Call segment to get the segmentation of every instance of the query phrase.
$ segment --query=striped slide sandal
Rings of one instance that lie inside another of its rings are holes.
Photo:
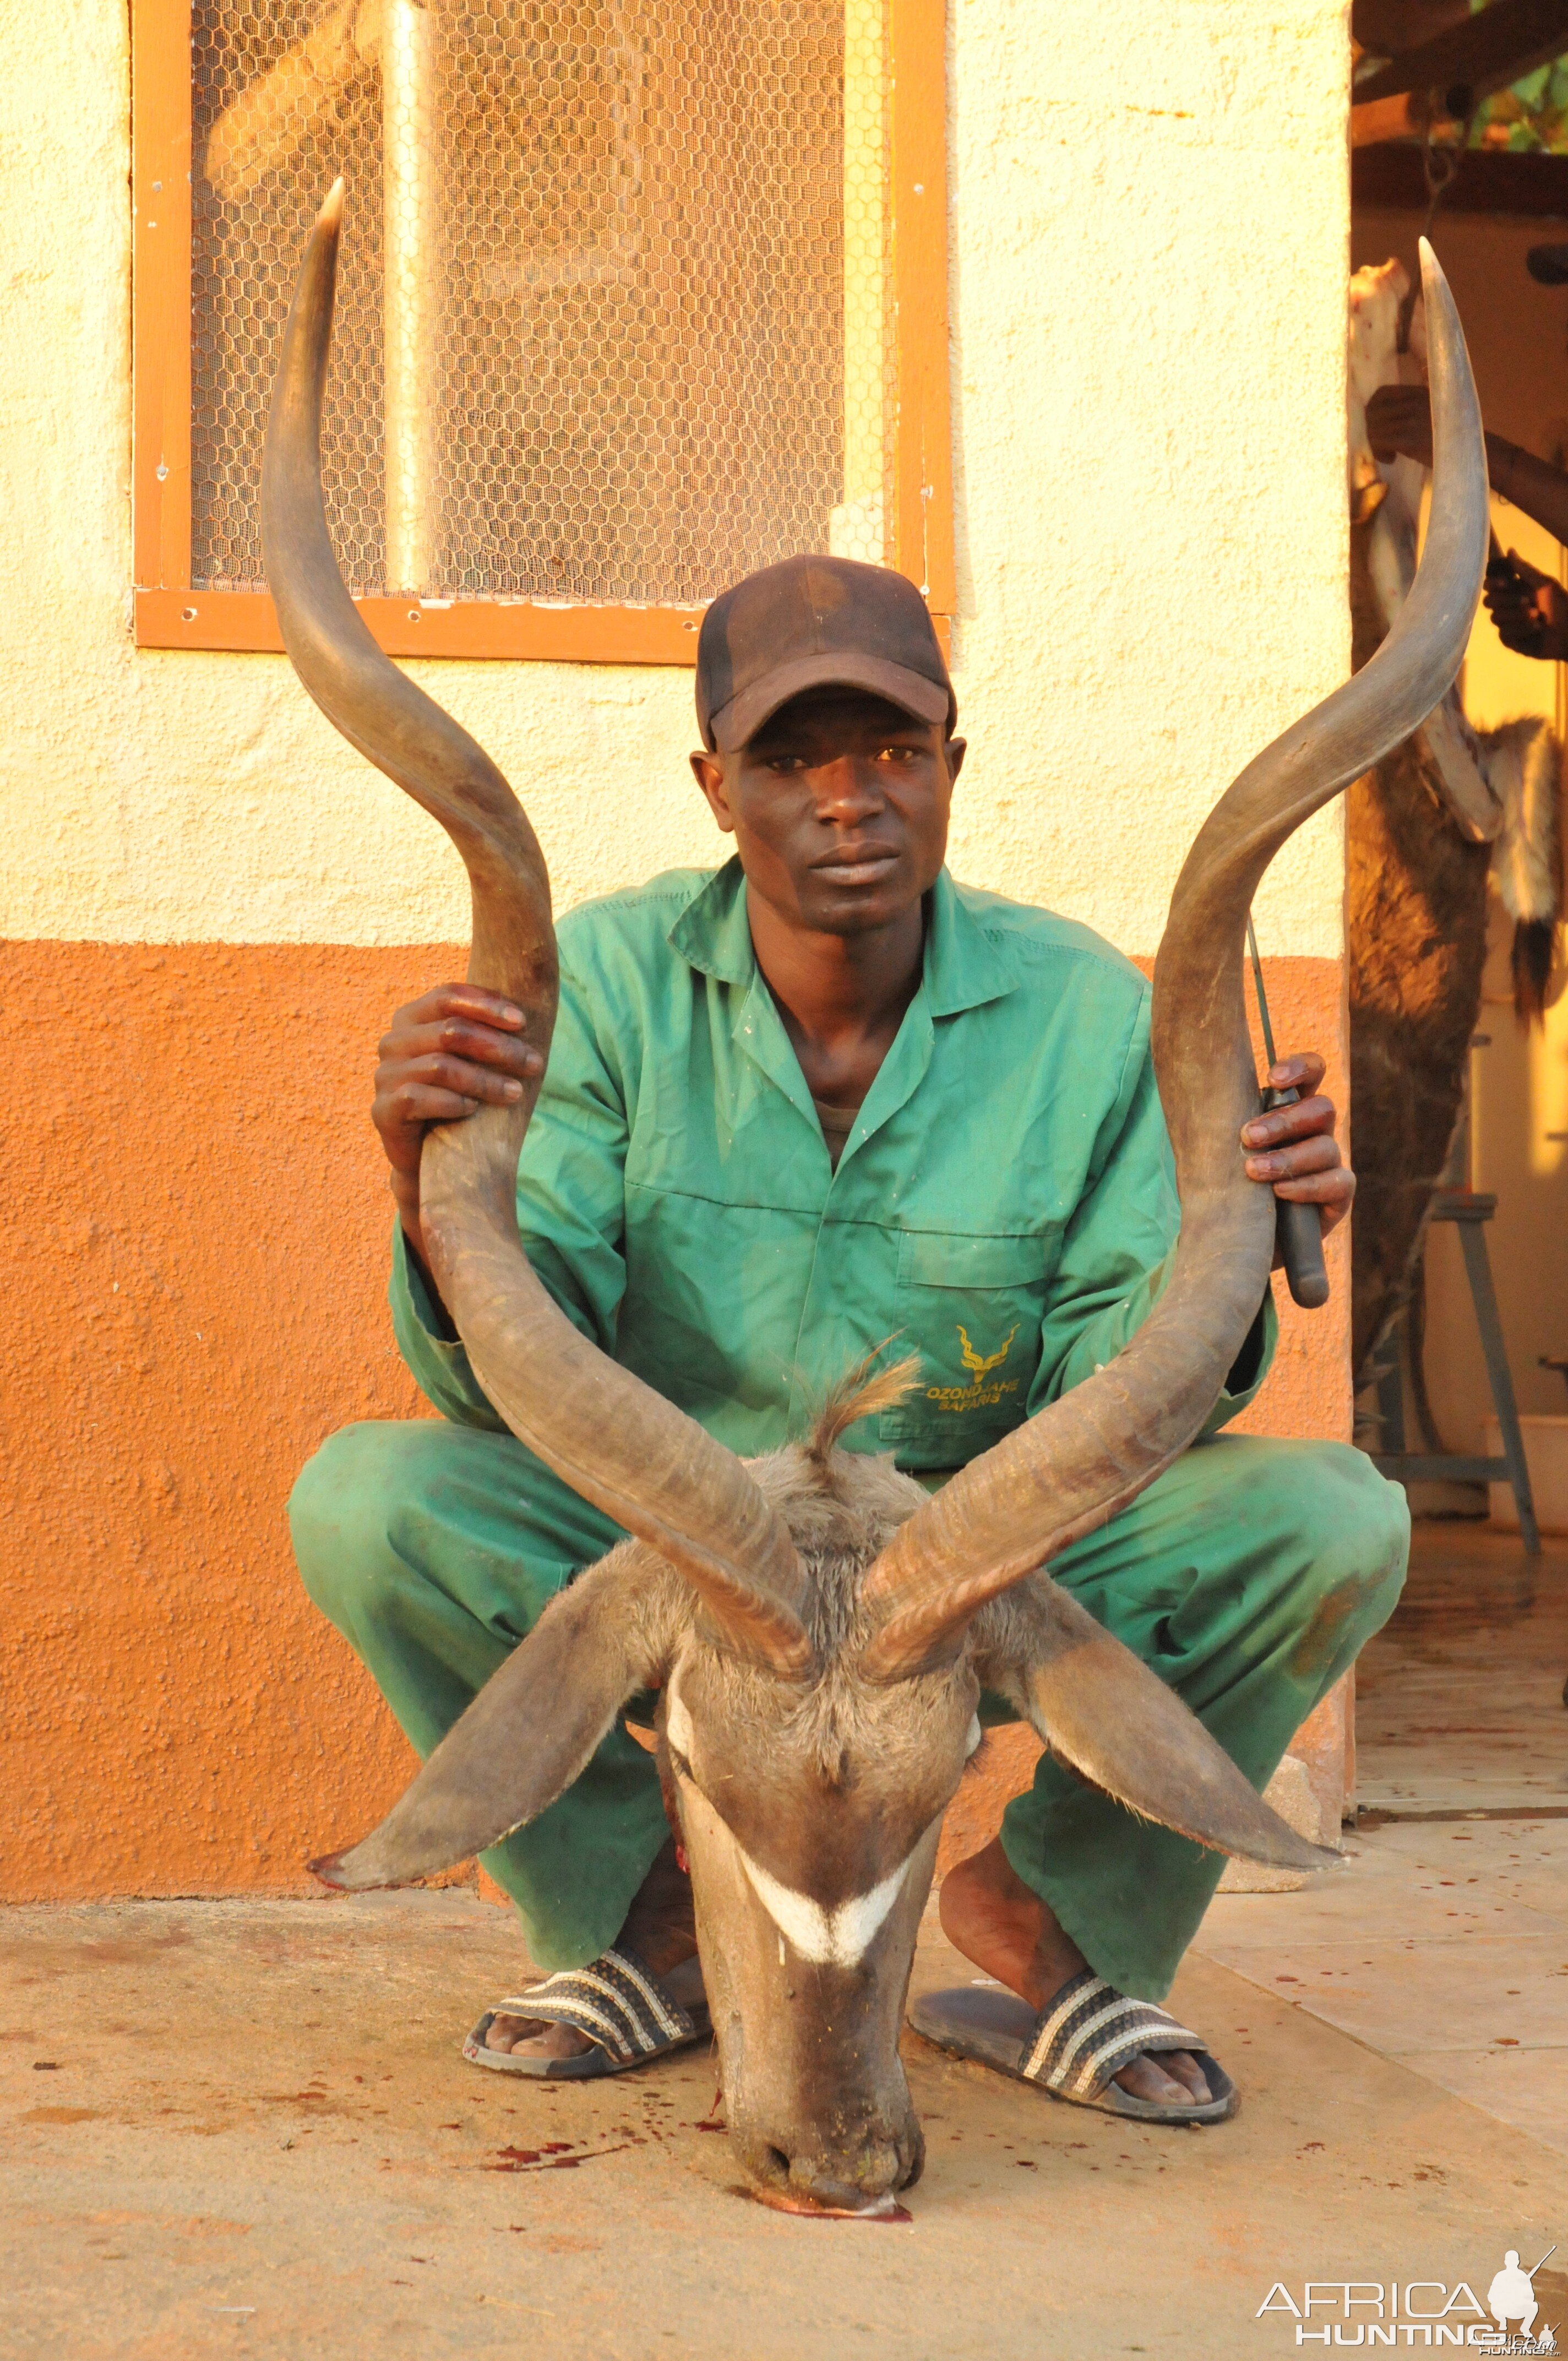
[[[1127,1997],[1087,1969],[1065,1983],[1037,2015],[1023,1999],[998,1984],[980,1984],[930,1993],[911,2004],[908,2021],[921,2036],[954,2056],[990,2066],[1070,2103],[1146,2121],[1176,2125],[1217,2123],[1234,2116],[1240,2103],[1235,2085],[1194,2034],[1157,2006]],[[1139,2099],[1121,2088],[1113,2078],[1137,2057],[1180,2049],[1194,2055],[1213,2095],[1208,2103],[1165,2103]]]
[[[626,2071],[708,2037],[711,2026],[706,2005],[688,2010],[676,2002],[662,1982],[630,1952],[610,1949],[583,1968],[555,1972],[521,1994],[502,2000],[484,2014],[462,2045],[462,2055],[471,2063],[494,2070],[533,2079],[589,2080]],[[495,2017],[510,2015],[569,2026],[593,2040],[597,2048],[578,2057],[559,2059],[518,2055],[488,2048],[485,2038]]]

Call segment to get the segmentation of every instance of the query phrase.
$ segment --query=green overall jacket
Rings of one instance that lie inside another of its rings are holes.
[[[560,924],[561,1005],[547,1075],[519,1169],[521,1239],[536,1273],[583,1332],[741,1455],[769,1451],[802,1427],[813,1403],[869,1349],[919,1353],[921,1379],[902,1406],[850,1433],[849,1447],[894,1451],[900,1466],[927,1478],[960,1466],[1115,1356],[1138,1327],[1166,1280],[1179,1220],[1173,1166],[1149,1054],[1149,986],[1131,964],[1081,925],[939,878],[929,899],[922,981],[834,1169],[803,1074],[753,951],[739,862],[712,873],[682,870],[574,911]],[[452,1421],[499,1429],[459,1344],[449,1342],[399,1232],[391,1287],[400,1348],[428,1399]],[[1222,1428],[1261,1383],[1274,1343],[1268,1301],[1205,1429]]]

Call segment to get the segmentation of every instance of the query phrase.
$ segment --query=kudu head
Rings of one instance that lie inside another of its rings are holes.
[[[634,1537],[570,1585],[476,1699],[375,1833],[316,1866],[334,1886],[363,1889],[430,1875],[534,1818],[576,1777],[629,1697],[658,1688],[661,1769],[688,1856],[728,2110],[743,2171],[761,2195],[801,2208],[870,2207],[916,2176],[922,2147],[896,2050],[902,2009],[942,1814],[974,1742],[981,1685],[1004,1694],[1062,1761],[1132,1809],[1223,1852],[1288,1867],[1326,1860],[1277,1819],[1184,1706],[1042,1571],[1053,1554],[1124,1507],[1192,1441],[1215,1400],[1269,1284],[1274,1201],[1245,1175],[1237,1132],[1257,1104],[1242,996],[1243,919],[1264,868],[1292,830],[1417,726],[1454,676],[1479,593],[1488,525],[1479,419],[1456,314],[1435,261],[1424,248],[1438,448],[1433,513],[1418,586],[1376,657],[1245,770],[1212,812],[1179,876],[1155,975],[1155,1057],[1179,1170],[1183,1222],[1171,1278],[1125,1351],[928,1496],[888,1462],[839,1447],[844,1426],[887,1400],[899,1371],[830,1403],[810,1437],[747,1464],[581,1336],[530,1271],[516,1229],[514,1177],[533,1098],[430,1132],[422,1160],[422,1217],[434,1275],[487,1393],[520,1439]],[[515,796],[480,748],[379,653],[345,590],[329,545],[320,487],[319,434],[341,210],[341,186],[322,213],[295,291],[270,416],[263,484],[264,555],[286,646],[305,686],[341,732],[447,827],[466,862],[474,892],[471,980],[512,997],[547,1050],[557,976],[544,862]]]

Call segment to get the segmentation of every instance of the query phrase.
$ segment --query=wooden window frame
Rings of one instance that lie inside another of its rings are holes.
[[[262,592],[192,590],[191,555],[192,126],[189,0],[133,0],[134,634],[138,647],[281,652],[272,599]],[[945,0],[888,0],[891,274],[897,397],[893,408],[893,564],[922,589],[947,645],[954,601],[946,223]],[[356,601],[378,643],[389,654],[662,664],[693,664],[701,608],[491,600],[416,600],[405,596]]]

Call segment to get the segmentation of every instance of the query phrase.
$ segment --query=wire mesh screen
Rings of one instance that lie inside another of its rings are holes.
[[[882,560],[888,372],[884,206],[885,87],[881,0],[193,0],[192,580],[204,588],[261,588],[258,502],[267,401],[294,275],[315,208],[338,171],[346,176],[348,206],[323,447],[329,519],[345,577],[356,593],[651,603],[700,602],[752,567],[823,548]]]

